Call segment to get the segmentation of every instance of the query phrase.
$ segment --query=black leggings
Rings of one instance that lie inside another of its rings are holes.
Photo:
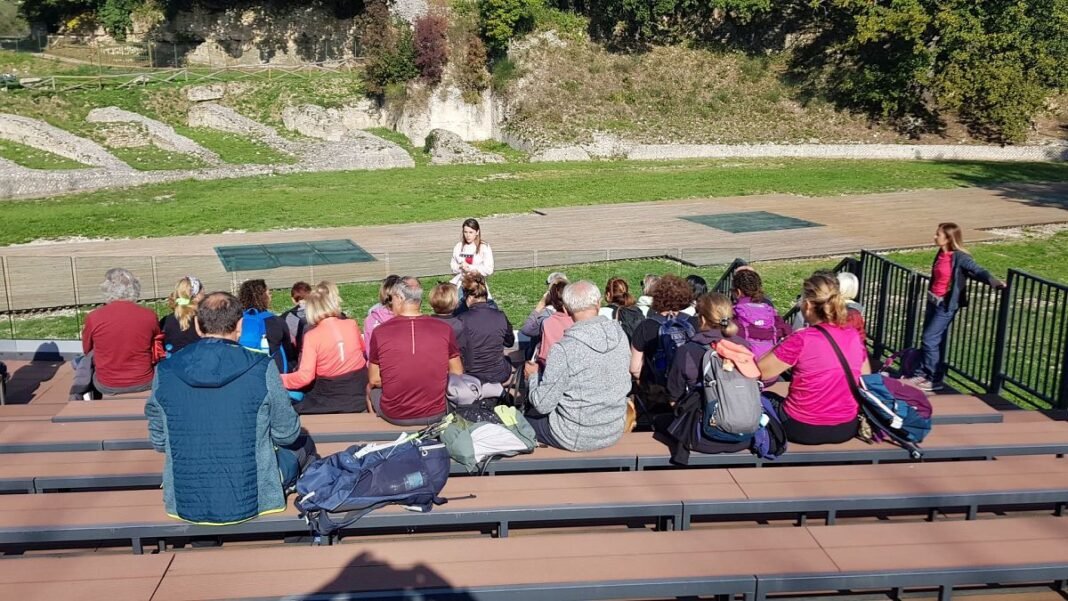
[[[781,420],[788,440],[799,444],[814,445],[844,443],[857,435],[858,423],[856,419],[837,425],[816,425],[806,424],[788,417],[780,412],[783,419]]]

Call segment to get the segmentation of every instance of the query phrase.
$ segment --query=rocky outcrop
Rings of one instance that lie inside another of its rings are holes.
[[[461,139],[457,134],[443,129],[433,129],[426,138],[425,150],[431,155],[431,164],[477,164],[502,163],[506,160],[500,155],[482,151]]]
[[[346,131],[340,140],[311,145],[302,158],[301,170],[308,171],[347,170],[367,170],[401,168],[410,168],[415,166],[414,161],[407,151],[398,145],[363,131]]]
[[[86,120],[95,123],[131,123],[143,128],[147,135],[149,142],[162,150],[196,156],[207,163],[214,165],[222,162],[217,154],[203,147],[194,141],[177,133],[171,126],[145,116],[115,107],[108,107],[91,110]]]
[[[281,137],[275,129],[248,118],[227,107],[214,103],[209,102],[194,105],[189,110],[187,119],[189,127],[203,127],[254,138],[278,150],[291,154],[298,154],[301,145]]]
[[[424,146],[427,135],[434,129],[443,129],[453,132],[466,141],[492,139],[500,124],[501,106],[490,90],[484,90],[477,103],[469,103],[463,98],[462,91],[454,86],[445,84],[430,92],[419,83],[410,84],[409,98],[399,110],[389,105],[383,108],[386,114],[398,114],[392,127],[407,136],[417,146]],[[425,101],[412,100],[425,98]]]
[[[185,89],[187,99],[192,102],[201,102],[218,100],[223,98],[226,92],[226,84],[222,83],[214,83],[205,85],[193,86]]]
[[[286,107],[282,113],[282,120],[286,128],[308,137],[331,141],[340,141],[348,131],[338,110],[333,108],[328,109],[317,105],[309,104]]]
[[[530,162],[559,162],[582,161],[588,161],[592,159],[588,152],[579,146],[568,146],[566,147],[546,148],[532,153],[530,157]]]
[[[112,155],[102,146],[95,142],[75,135],[39,120],[11,114],[0,114],[0,138],[42,150],[91,166],[101,167],[117,171],[131,171],[130,167]]]

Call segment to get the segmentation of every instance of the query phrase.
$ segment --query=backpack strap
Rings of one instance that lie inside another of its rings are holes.
[[[855,399],[862,408],[864,405],[864,398],[853,375],[849,365],[845,357],[840,348],[828,331],[821,325],[811,326],[821,333],[829,343],[834,351],[843,369],[846,379],[849,384],[851,392]]]

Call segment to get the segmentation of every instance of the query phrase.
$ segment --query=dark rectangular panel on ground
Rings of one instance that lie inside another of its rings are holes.
[[[282,267],[294,267],[369,262],[377,260],[372,255],[350,240],[326,240],[322,241],[283,243],[260,245],[228,246],[215,247],[216,253],[227,272],[261,270]]]
[[[822,225],[796,218],[763,211],[748,212],[726,213],[705,215],[687,216],[681,218],[689,221],[731,233],[745,233],[816,227]]]

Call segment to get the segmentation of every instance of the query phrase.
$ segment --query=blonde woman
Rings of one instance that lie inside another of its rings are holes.
[[[194,319],[198,304],[203,297],[202,285],[198,278],[191,276],[186,276],[177,282],[174,290],[168,298],[168,305],[172,312],[161,319],[159,323],[163,338],[164,348],[168,356],[193,343],[197,342],[201,337],[197,330]]]
[[[321,282],[305,299],[305,311],[309,329],[304,336],[304,343],[297,372],[282,375],[283,384],[289,391],[305,391],[302,401],[294,406],[300,414],[366,412],[367,363],[365,357],[360,329],[355,319],[342,319],[340,299],[332,282]]]
[[[724,339],[749,349],[749,343],[738,335],[739,329],[735,323],[732,303],[728,297],[720,293],[713,292],[699,297],[694,309],[698,324],[698,332],[685,344],[680,346],[668,374],[667,383],[668,395],[676,402],[680,401],[692,391],[702,386],[702,362],[705,353],[713,345]]]
[[[966,276],[971,276],[995,288],[1004,288],[1005,284],[977,264],[963,245],[961,229],[956,223],[944,222],[937,226],[933,241],[938,248],[932,266],[921,345],[923,357],[921,371],[912,382],[927,393],[942,390],[945,373],[944,357],[949,328],[958,310],[968,305],[965,288]]]

